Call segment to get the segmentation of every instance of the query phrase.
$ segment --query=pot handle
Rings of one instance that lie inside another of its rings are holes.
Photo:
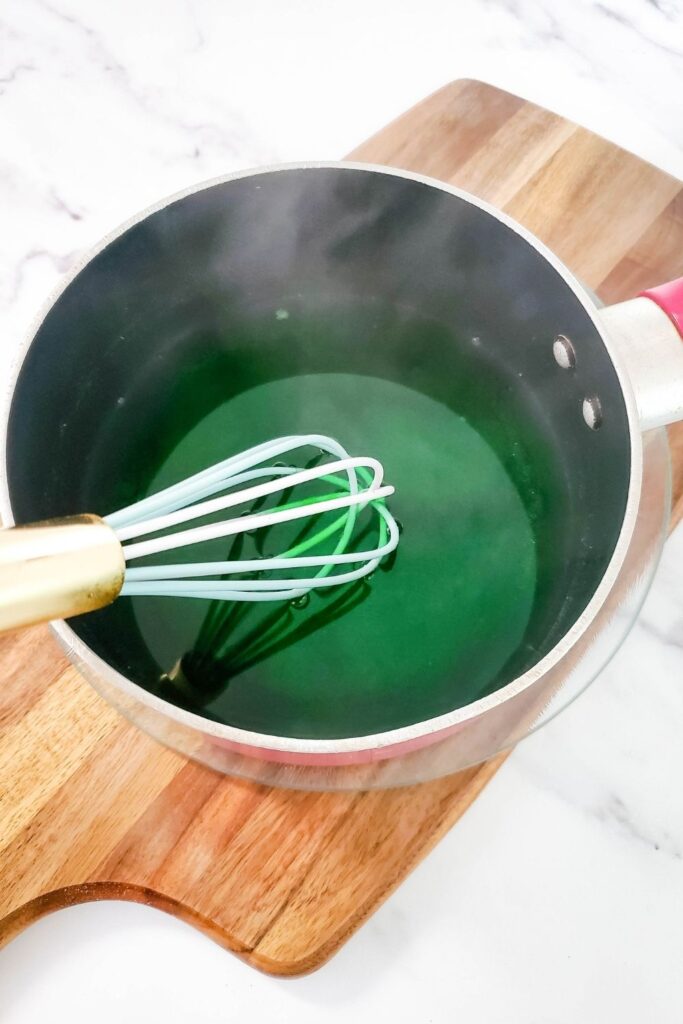
[[[667,315],[676,327],[683,340],[683,277],[682,277],[638,293],[640,297],[645,297],[656,303]]]
[[[638,297],[600,310],[598,317],[609,339],[625,364],[635,395],[642,429],[645,430],[683,420],[683,277],[641,292]]]

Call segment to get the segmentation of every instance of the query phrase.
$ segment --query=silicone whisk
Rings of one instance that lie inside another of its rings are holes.
[[[370,575],[399,544],[399,528],[385,501],[395,489],[383,482],[384,468],[376,458],[350,455],[334,438],[308,433],[273,439],[232,456],[180,482],[102,518],[89,514],[0,530],[0,629],[93,611],[121,596],[141,595],[255,602],[297,600],[315,589],[340,586]],[[165,561],[164,553],[190,548],[199,555],[203,543],[321,516],[320,522],[303,526],[285,548],[270,556],[223,560]],[[329,460],[303,469],[291,457],[313,447]],[[369,533],[374,539],[368,547],[363,539]]]

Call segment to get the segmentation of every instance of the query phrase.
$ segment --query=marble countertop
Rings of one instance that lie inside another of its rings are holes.
[[[188,1021],[210,1024],[240,1019],[309,1022],[370,1021],[384,1014],[399,1024],[444,1024],[458,1018],[472,1024],[681,1023],[683,1007],[680,961],[683,944],[683,527],[670,540],[648,601],[626,644],[596,684],[565,713],[519,747],[457,827],[328,966],[309,978],[283,982],[259,975],[187,926],[147,908],[122,904],[85,905],[42,920],[0,954],[0,1021],[18,1024],[42,1020],[80,1022]],[[0,8],[0,372],[45,296],[82,250],[137,209],[190,183],[244,166],[282,160],[337,157],[426,94],[455,77],[481,77],[569,116],[683,178],[683,0],[458,0],[344,0],[258,0],[239,4],[233,0],[5,0]]]

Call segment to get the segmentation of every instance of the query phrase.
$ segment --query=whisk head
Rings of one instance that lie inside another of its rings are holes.
[[[400,535],[397,523],[384,502],[394,488],[383,483],[383,467],[372,457],[352,457],[335,439],[314,434],[283,437],[260,444],[204,470],[187,479],[105,517],[122,544],[127,567],[121,595],[149,595],[260,602],[298,599],[316,588],[344,585],[373,573],[382,559],[396,549]],[[316,530],[273,557],[130,566],[129,562],[225,537],[234,537],[280,524],[326,515]],[[332,460],[306,469],[273,461],[312,445]],[[373,548],[356,551],[359,517],[365,508],[372,513],[376,542]],[[216,520],[216,515],[241,506],[247,506],[237,517]],[[270,496],[285,496],[284,502],[266,510],[260,507]],[[327,490],[312,493],[309,485],[317,481]],[[197,520],[199,525],[183,529],[186,523]],[[299,497],[289,496],[297,488],[303,488]],[[326,514],[338,512],[332,519]]]

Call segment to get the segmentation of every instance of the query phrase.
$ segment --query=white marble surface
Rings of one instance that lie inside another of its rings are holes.
[[[472,1024],[602,1024],[607,1021],[679,1024],[683,1017],[681,958],[683,938],[683,531],[671,538],[653,592],[627,644],[598,682],[572,708],[520,747],[459,825],[326,969],[309,978],[284,983],[258,975],[186,926],[148,909],[120,904],[84,906],[44,919],[0,954],[0,1021],[20,1024],[44,1020],[78,1022],[189,1021],[208,1024],[240,1019],[310,1022],[369,1021],[383,1014],[401,1024],[444,1024],[458,1018]],[[239,3],[228,0],[4,0],[0,6],[0,371],[45,295],[82,249],[139,207],[198,179],[265,161],[338,156],[429,91],[457,76],[482,77],[557,109],[683,177],[683,5],[680,0],[478,0],[344,0],[255,0]]]

